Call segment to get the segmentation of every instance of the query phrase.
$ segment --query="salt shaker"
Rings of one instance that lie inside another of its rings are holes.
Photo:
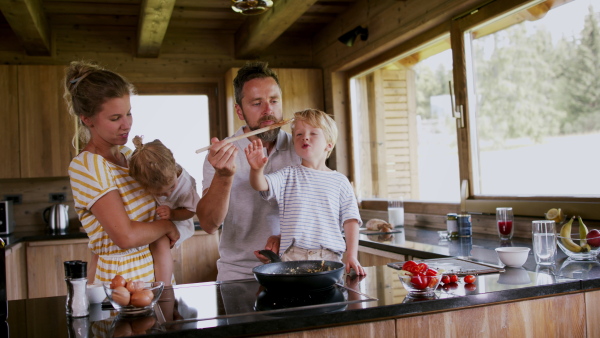
[[[87,276],[87,262],[79,261],[68,261],[64,263],[65,265],[65,274],[68,292],[66,306],[66,312],[68,316],[75,317],[84,317],[89,315],[89,301],[86,294]]]

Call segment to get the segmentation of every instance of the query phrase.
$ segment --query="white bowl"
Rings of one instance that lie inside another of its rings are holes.
[[[86,294],[88,298],[90,304],[102,303],[101,302],[107,297],[102,285],[103,284],[88,284],[86,290]]]
[[[526,247],[500,247],[495,249],[502,263],[509,267],[518,268],[522,266],[527,260],[530,248]]]

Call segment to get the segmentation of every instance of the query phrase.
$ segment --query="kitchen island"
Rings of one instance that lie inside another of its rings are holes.
[[[451,288],[440,288],[433,297],[422,299],[410,298],[397,277],[398,271],[386,265],[365,268],[368,274],[365,278],[346,276],[343,284],[336,287],[335,296],[328,292],[317,301],[287,304],[280,308],[277,300],[290,301],[290,295],[268,299],[258,283],[252,279],[220,283],[213,282],[177,285],[173,289],[165,290],[152,316],[138,318],[121,318],[113,311],[102,309],[98,303],[92,306],[89,318],[67,321],[64,309],[65,297],[52,297],[9,302],[9,328],[11,337],[69,336],[68,330],[80,329],[88,333],[88,337],[143,334],[173,337],[280,335],[299,336],[310,330],[310,335],[391,337],[404,335],[408,332],[419,332],[420,337],[447,335],[452,336],[549,336],[592,337],[600,335],[599,326],[600,313],[596,305],[600,298],[600,262],[572,262],[559,254],[555,268],[547,269],[536,266],[531,254],[524,268],[516,269],[506,268],[503,272],[478,275],[477,282],[471,285],[460,283]],[[395,232],[393,238],[382,239],[371,235],[361,235],[361,246],[394,251],[401,254],[425,258],[445,257],[470,245],[470,256],[488,264],[495,263],[487,251],[501,245],[532,246],[527,239],[502,242],[492,236],[477,235],[467,242],[441,241],[436,231],[406,227],[403,237]]]

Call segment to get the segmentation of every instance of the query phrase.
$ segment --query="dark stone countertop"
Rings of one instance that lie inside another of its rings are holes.
[[[475,284],[467,285],[461,282],[451,288],[439,288],[431,299],[412,299],[398,280],[398,271],[387,266],[368,267],[366,278],[345,277],[345,287],[358,292],[348,291],[344,293],[344,301],[314,305],[308,308],[259,311],[255,310],[261,294],[260,285],[254,280],[244,280],[222,283],[215,282],[179,285],[164,292],[153,315],[140,318],[127,318],[119,316],[114,311],[102,310],[98,304],[92,305],[90,317],[68,321],[65,312],[65,297],[53,297],[9,302],[9,325],[11,336],[26,333],[28,337],[67,336],[69,329],[80,327],[90,332],[90,336],[111,336],[115,334],[142,334],[175,337],[213,336],[218,337],[269,334],[380,320],[436,311],[441,311],[549,296],[600,288],[600,265],[597,261],[589,262],[570,261],[559,251],[555,267],[543,268],[536,265],[531,254],[523,269],[506,268],[504,272],[479,275]],[[396,232],[392,238],[385,239],[374,235],[360,235],[360,245],[368,247],[423,258],[458,256],[489,264],[499,264],[494,248],[500,246],[531,246],[531,240],[518,238],[502,243],[496,236],[476,235],[469,239],[445,241],[439,239],[437,231],[419,228],[406,227],[403,232]]]

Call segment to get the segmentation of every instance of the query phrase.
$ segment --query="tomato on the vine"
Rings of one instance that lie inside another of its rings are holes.
[[[450,278],[450,282],[454,283],[457,282],[458,282],[458,276],[454,274],[453,274],[449,276]]]
[[[471,275],[468,275],[464,277],[464,282],[468,284],[474,283],[476,279],[475,276]]]
[[[450,283],[450,279],[449,275],[443,275],[441,280],[442,282],[442,283],[446,284]]]

